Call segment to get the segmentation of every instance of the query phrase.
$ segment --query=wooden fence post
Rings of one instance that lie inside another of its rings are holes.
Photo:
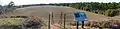
[[[64,29],[67,29],[65,27],[66,17],[66,13],[64,13]]]
[[[63,14],[63,12],[62,11],[60,15],[60,19],[59,23],[62,24]]]
[[[49,12],[49,18],[48,25],[48,29],[50,29],[50,22],[51,16]]]

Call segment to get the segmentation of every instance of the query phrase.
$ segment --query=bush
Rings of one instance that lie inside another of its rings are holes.
[[[119,10],[109,9],[106,11],[105,10],[105,15],[108,16],[113,17],[119,14]]]
[[[103,14],[104,16],[104,10],[99,10],[98,12],[99,14]]]
[[[103,21],[99,22],[93,21],[86,23],[85,25],[92,27],[101,28],[111,28],[112,24],[115,24],[120,25],[120,22],[117,20],[106,20],[108,21]]]
[[[43,26],[41,20],[39,19],[28,19],[23,23],[23,27],[28,28],[35,28],[39,29]]]

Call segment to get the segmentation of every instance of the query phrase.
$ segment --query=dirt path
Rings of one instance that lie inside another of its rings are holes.
[[[61,29],[60,26],[61,25],[56,23],[52,25],[51,24],[51,29]]]

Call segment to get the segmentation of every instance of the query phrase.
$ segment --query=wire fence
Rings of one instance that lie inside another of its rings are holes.
[[[49,14],[48,27],[48,29],[56,29],[54,28],[60,29],[70,29],[71,28],[70,25],[71,27],[70,23],[75,21],[72,19],[75,18],[71,16],[74,16],[70,13],[61,12],[56,14],[52,12]],[[55,26],[56,27],[54,27],[54,26]]]
[[[11,27],[6,25],[7,27],[0,26],[0,29],[71,29],[71,23],[74,22],[73,18],[74,18],[73,15],[71,13],[65,13],[65,12],[54,13],[52,12],[48,14],[47,18],[48,17],[48,19],[45,18],[42,18],[40,16],[8,16],[7,15],[6,16],[5,15],[0,17],[2,19],[2,18],[24,18],[24,21],[22,20],[22,23],[21,23],[22,25],[17,25],[17,26],[11,25]],[[6,28],[9,27],[9,28]],[[15,19],[14,19],[15,20]],[[5,26],[5,25],[4,25]],[[12,27],[12,28],[11,28]]]

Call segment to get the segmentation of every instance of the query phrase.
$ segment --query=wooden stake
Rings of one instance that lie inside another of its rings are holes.
[[[64,14],[64,29],[66,29],[65,26],[66,18],[66,14]]]

